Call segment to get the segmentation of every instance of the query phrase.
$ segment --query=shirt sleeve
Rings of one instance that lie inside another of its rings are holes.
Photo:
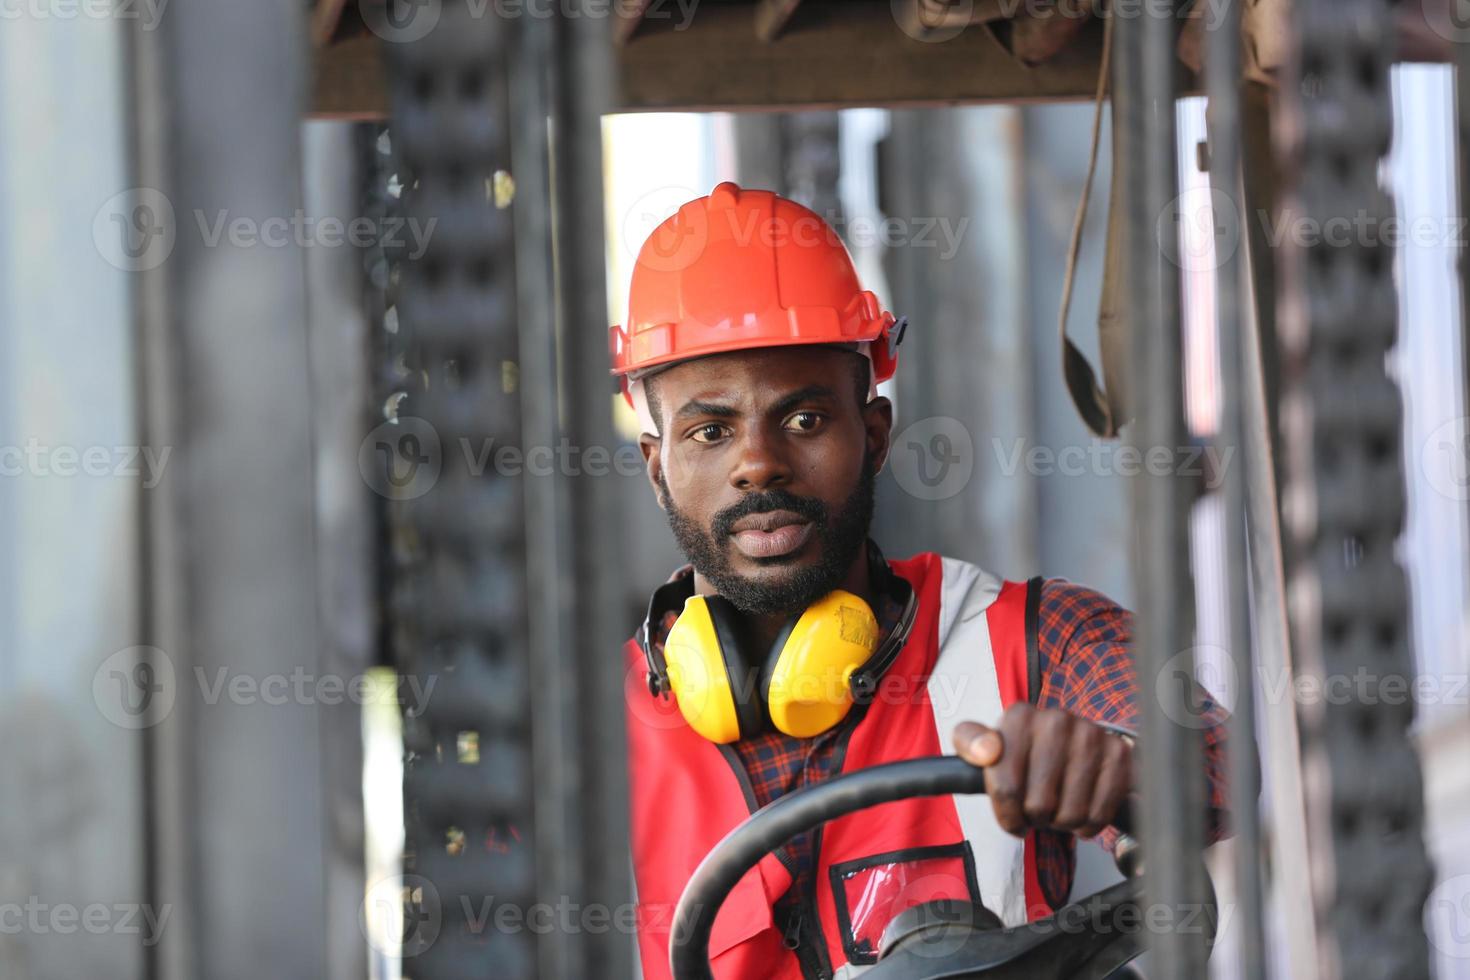
[[[1138,686],[1130,650],[1133,639],[1133,614],[1098,591],[1060,579],[1048,579],[1043,585],[1038,614],[1038,651],[1040,686],[1038,708],[1059,708],[1096,723],[1134,733],[1139,728]],[[1229,713],[1198,683],[1194,690],[1200,713],[1209,815],[1208,838],[1211,843],[1225,836],[1228,778],[1225,756]],[[1102,839],[1109,848],[1117,835],[1109,830]]]

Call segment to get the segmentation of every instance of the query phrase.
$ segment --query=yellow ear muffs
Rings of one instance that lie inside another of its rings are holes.
[[[683,610],[666,637],[664,651],[670,689],[687,724],[712,743],[727,744],[759,731],[762,717],[756,700],[755,672],[742,657],[736,628],[737,612],[729,601],[719,596],[693,595],[686,600]]]
[[[752,659],[741,654],[738,610],[722,596],[692,595],[667,636],[663,652],[671,691],[686,722],[703,737],[715,743],[727,744],[762,731],[766,716],[777,729],[793,737],[808,738],[832,728],[844,718],[852,706],[852,675],[872,658],[878,646],[879,626],[871,608],[858,596],[838,589],[809,607],[781,631],[761,665],[758,679]]]
[[[812,605],[778,637],[762,672],[761,692],[774,727],[793,737],[808,738],[832,728],[845,717],[853,704],[851,676],[871,658],[879,645],[879,625],[870,607],[861,597],[838,589]]]

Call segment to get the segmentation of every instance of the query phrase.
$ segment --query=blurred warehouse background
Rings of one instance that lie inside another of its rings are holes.
[[[393,261],[435,233],[394,210],[401,191],[391,126],[370,120],[298,119],[271,106],[300,104],[306,84],[301,58],[262,70],[251,49],[295,25],[300,12],[273,3],[265,16],[205,25],[206,13],[170,10],[214,39],[166,64],[214,87],[191,90],[127,47],[114,19],[22,17],[0,24],[0,723],[0,977],[29,978],[399,978],[405,828],[402,707],[430,694],[395,682],[392,565],[414,530],[390,504],[433,490],[432,483],[385,484],[373,460],[384,437],[403,447],[398,405],[420,389],[399,344]],[[1126,463],[1082,424],[1063,384],[1057,311],[1074,213],[1086,174],[1092,105],[1068,104],[609,115],[602,119],[602,232],[582,248],[605,249],[605,293],[535,364],[512,359],[494,369],[507,394],[570,361],[587,377],[604,367],[606,324],[621,319],[634,250],[659,220],[724,179],[780,191],[832,218],[870,285],[912,323],[892,391],[898,418],[894,458],[880,482],[876,536],[892,557],[932,548],[1014,577],[1061,574],[1133,605]],[[1427,912],[1440,977],[1470,977],[1470,770],[1462,763],[1470,729],[1467,507],[1470,470],[1458,260],[1466,235],[1456,191],[1454,70],[1444,64],[1394,68],[1395,148],[1383,171],[1409,235],[1396,257],[1403,330],[1392,366],[1404,389],[1409,520],[1401,550],[1412,583],[1414,651],[1434,690],[1420,698],[1417,733],[1427,781],[1429,841],[1440,882]],[[653,587],[681,562],[638,463],[632,421],[608,385],[596,393],[608,441],[516,464],[514,509],[575,483],[617,521],[618,566],[604,569],[609,615],[631,633]],[[1259,715],[1272,883],[1267,921],[1279,976],[1315,976],[1303,788],[1286,640],[1270,630],[1284,597],[1258,596]],[[1186,392],[1190,433],[1207,441],[1219,415],[1213,283],[1219,229],[1202,160],[1204,100],[1178,104],[1181,211],[1176,247],[1185,270]],[[1228,705],[1242,680],[1209,652],[1232,644],[1218,595],[1224,560],[1219,500],[1204,497],[1191,520],[1201,679]],[[1109,182],[1108,127],[1077,273],[1071,335],[1095,364]],[[486,193],[528,235],[518,204],[548,181],[515,161]],[[579,824],[618,818],[537,797],[538,829],[577,841]],[[571,736],[537,760],[538,776],[589,749]],[[532,620],[545,594],[501,595],[493,578],[476,583]],[[457,745],[459,762],[477,766],[492,749],[467,727]],[[505,856],[529,846],[514,823],[485,830]],[[523,250],[511,275],[526,304],[539,274]],[[1080,894],[1113,872],[1100,854],[1085,855]],[[128,105],[149,86],[170,89],[155,118]],[[1267,215],[1247,215],[1234,240],[1278,233]],[[461,447],[422,444],[434,475]],[[555,684],[568,663],[532,662],[538,683]],[[613,935],[607,948],[631,955],[631,935]],[[1213,968],[1233,977],[1229,941]],[[144,192],[160,173],[178,193]],[[1220,861],[1216,884],[1229,896],[1228,862]],[[159,126],[187,141],[152,143]],[[547,581],[585,572],[544,568]]]

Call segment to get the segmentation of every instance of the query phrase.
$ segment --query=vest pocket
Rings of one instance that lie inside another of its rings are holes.
[[[833,865],[829,871],[839,929],[847,961],[852,964],[876,964],[884,931],[892,920],[907,909],[939,899],[962,899],[979,906],[981,902],[973,853],[967,839],[953,844],[911,848],[879,854]]]

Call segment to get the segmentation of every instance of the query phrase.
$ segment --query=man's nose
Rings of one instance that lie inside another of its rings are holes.
[[[740,490],[761,490],[790,484],[793,472],[790,461],[785,452],[780,440],[766,433],[755,431],[744,435],[739,443],[737,460],[730,473],[730,484]]]

